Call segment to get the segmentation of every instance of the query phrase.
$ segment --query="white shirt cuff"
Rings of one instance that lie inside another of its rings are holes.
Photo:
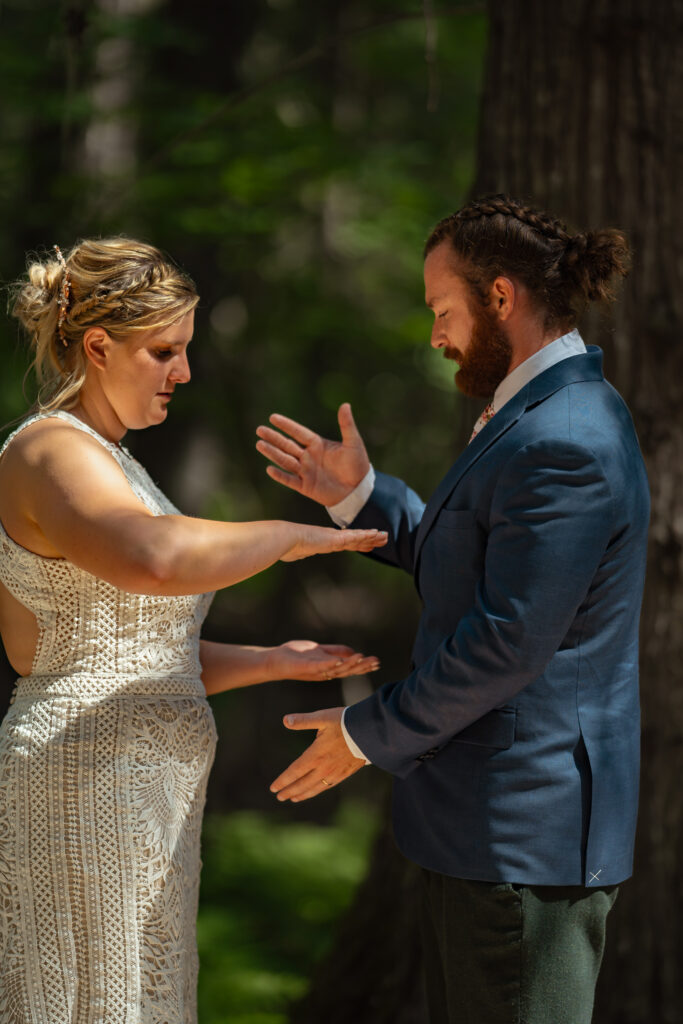
[[[351,737],[346,728],[345,719],[347,708],[344,708],[341,721],[341,727],[345,741],[351,753],[354,757],[363,760],[367,766],[371,763],[357,745]]]
[[[366,475],[354,489],[343,499],[334,505],[325,508],[335,524],[340,527],[345,528],[355,519],[369,499],[375,484],[375,472],[371,465]]]

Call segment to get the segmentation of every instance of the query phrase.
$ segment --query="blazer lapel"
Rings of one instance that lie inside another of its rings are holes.
[[[504,432],[517,422],[526,409],[541,402],[566,385],[580,381],[603,380],[601,350],[594,346],[589,346],[586,354],[576,355],[563,360],[536,376],[526,385],[486,424],[469,444],[440,483],[426,505],[416,539],[414,565],[416,574],[422,545],[439,511],[464,474]]]
[[[526,385],[481,429],[477,435],[467,446],[437,487],[427,504],[417,534],[415,550],[415,567],[417,567],[420,549],[440,509],[465,473],[498,438],[518,420],[527,407],[528,385]]]

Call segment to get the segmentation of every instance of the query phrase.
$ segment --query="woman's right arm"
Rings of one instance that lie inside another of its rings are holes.
[[[133,493],[121,469],[104,447],[90,436],[55,420],[31,425],[11,443],[2,459],[0,519],[14,540],[40,554],[64,558],[123,589],[140,593],[175,595],[197,593],[229,586],[256,574],[281,559],[292,560],[315,554],[349,549],[367,551],[386,542],[378,531],[344,531],[279,521],[226,523],[174,515],[154,516]]]

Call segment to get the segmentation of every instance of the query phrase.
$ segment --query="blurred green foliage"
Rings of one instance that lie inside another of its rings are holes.
[[[428,494],[454,458],[458,406],[451,369],[428,345],[431,317],[423,303],[421,244],[436,220],[459,206],[471,183],[486,26],[484,14],[455,3],[434,3],[435,63],[426,64],[424,6],[414,0],[262,0],[190,5],[180,0],[7,0],[0,9],[0,85],[5,101],[0,109],[0,213],[0,275],[7,284],[20,274],[25,252],[68,245],[87,234],[130,233],[158,243],[194,275],[202,296],[191,353],[193,381],[177,393],[165,424],[126,440],[184,512],[220,518],[285,518],[327,521],[322,510],[269,480],[253,447],[255,427],[277,409],[329,435],[335,434],[337,405],[350,401],[376,467],[404,476],[420,493]],[[215,639],[270,644],[298,636],[349,643],[383,658],[378,683],[405,673],[418,606],[410,578],[352,556],[331,556],[274,569],[217,595],[207,630]],[[263,691],[234,693],[215,701],[223,742],[209,795],[210,807],[269,806],[266,783],[297,744],[282,734],[280,713],[341,702],[339,689],[286,684]],[[15,322],[7,317],[1,324],[0,424],[18,416],[27,405],[20,386],[28,359]]]
[[[191,514],[230,519],[285,518],[326,522],[323,511],[270,481],[253,447],[255,427],[277,410],[329,435],[335,434],[338,403],[350,400],[374,463],[428,495],[453,460],[460,409],[448,365],[428,346],[432,318],[423,305],[422,243],[437,219],[455,210],[469,191],[473,168],[487,19],[477,5],[434,0],[435,62],[426,62],[424,7],[418,0],[230,0],[219,5],[178,0],[6,0],[0,6],[0,215],[0,277],[8,285],[22,273],[25,254],[92,234],[131,234],[156,243],[193,274],[202,296],[191,350],[192,382],[176,394],[164,425],[125,440],[181,509]],[[200,926],[203,1022],[282,1022],[286,1001],[301,993],[309,969],[362,870],[369,826],[344,816],[348,796],[377,802],[387,781],[371,769],[313,802],[287,807],[276,806],[267,785],[304,746],[308,736],[284,731],[280,716],[348,701],[338,684],[280,683],[220,695],[212,700],[221,738],[211,784]],[[361,558],[339,555],[278,567],[217,595],[205,633],[215,639],[271,645],[296,636],[348,644],[381,657],[374,684],[405,674],[418,607],[411,578]],[[14,320],[1,321],[0,424],[21,415],[31,396],[21,391],[28,357]]]
[[[303,995],[311,969],[331,944],[336,920],[346,906],[363,874],[374,827],[374,816],[365,805],[348,802],[330,825],[272,823],[262,815],[250,812],[208,817],[204,828],[202,899],[198,923],[198,940],[200,956],[199,1019],[206,1024],[285,1024],[288,1004]]]

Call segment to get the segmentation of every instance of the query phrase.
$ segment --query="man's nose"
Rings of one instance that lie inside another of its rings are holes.
[[[434,323],[432,327],[430,342],[431,346],[436,349],[441,349],[447,346],[447,339],[445,334],[437,319]]]

